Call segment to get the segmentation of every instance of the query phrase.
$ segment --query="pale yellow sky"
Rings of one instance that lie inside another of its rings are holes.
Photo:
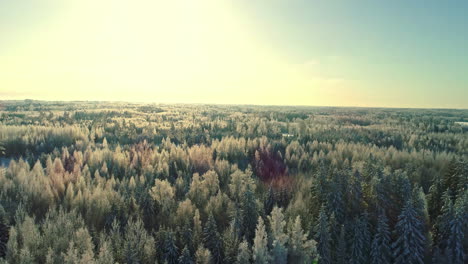
[[[154,1],[148,0],[132,1],[114,0],[98,1],[82,0],[60,5],[50,17],[21,29],[16,27],[2,28],[11,37],[6,44],[7,52],[1,54],[0,74],[1,96],[5,99],[17,99],[28,98],[52,100],[122,100],[199,103],[293,104],[314,105],[336,104],[337,100],[346,100],[347,105],[355,103],[341,88],[352,86],[352,82],[320,76],[312,72],[319,62],[306,60],[302,63],[293,62],[272,48],[271,43],[259,37],[251,20],[244,19],[240,11],[226,1],[207,0],[199,1]],[[21,30],[23,35],[16,34]]]
[[[407,9],[407,2],[400,2],[389,15],[385,10],[390,10],[386,3],[375,3],[364,6],[340,1],[318,1],[242,0],[45,0],[16,0],[12,1],[0,1],[0,99],[89,100],[109,100],[159,102],[344,106],[421,107],[468,107],[466,97],[468,78],[464,49],[466,40],[463,36],[465,15],[452,6],[435,6],[425,9]],[[436,19],[444,8],[450,11],[448,17]],[[411,17],[412,24],[405,23]]]

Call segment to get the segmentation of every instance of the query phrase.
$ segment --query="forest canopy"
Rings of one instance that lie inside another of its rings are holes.
[[[142,104],[118,102],[51,102],[27,100],[23,101],[0,101],[0,263],[312,263],[466,263],[468,259],[468,110],[257,106],[239,105]]]

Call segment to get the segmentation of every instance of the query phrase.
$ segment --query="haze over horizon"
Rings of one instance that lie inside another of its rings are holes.
[[[106,0],[100,1],[18,0],[0,2],[0,99],[136,101],[145,102],[180,103],[337,106],[435,108],[468,108],[468,16],[468,3],[459,1],[363,1],[358,3],[349,1],[286,1],[272,0],[250,1],[246,0],[228,1],[205,0],[195,1]]]

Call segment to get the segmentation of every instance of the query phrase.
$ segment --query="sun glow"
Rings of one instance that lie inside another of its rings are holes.
[[[307,72],[302,70],[302,65],[293,65],[270,47],[269,43],[258,38],[246,19],[241,19],[240,10],[224,1],[205,0],[201,1],[122,1],[74,1],[63,5],[60,13],[35,28],[28,37],[10,43],[14,46],[8,56],[3,56],[0,74],[3,90],[12,91],[12,97],[28,94],[44,99],[91,99],[184,102],[232,103],[240,102],[261,104],[276,103],[298,103],[309,104],[304,96],[313,80],[307,77]],[[286,101],[285,93],[300,93]],[[18,95],[13,91],[22,91]]]

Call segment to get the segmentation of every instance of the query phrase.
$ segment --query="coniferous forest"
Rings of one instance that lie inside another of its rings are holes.
[[[116,102],[52,102],[25,100],[0,102],[0,263],[166,263],[170,264],[247,263],[468,263],[468,110],[310,107],[165,104],[143,104]]]

